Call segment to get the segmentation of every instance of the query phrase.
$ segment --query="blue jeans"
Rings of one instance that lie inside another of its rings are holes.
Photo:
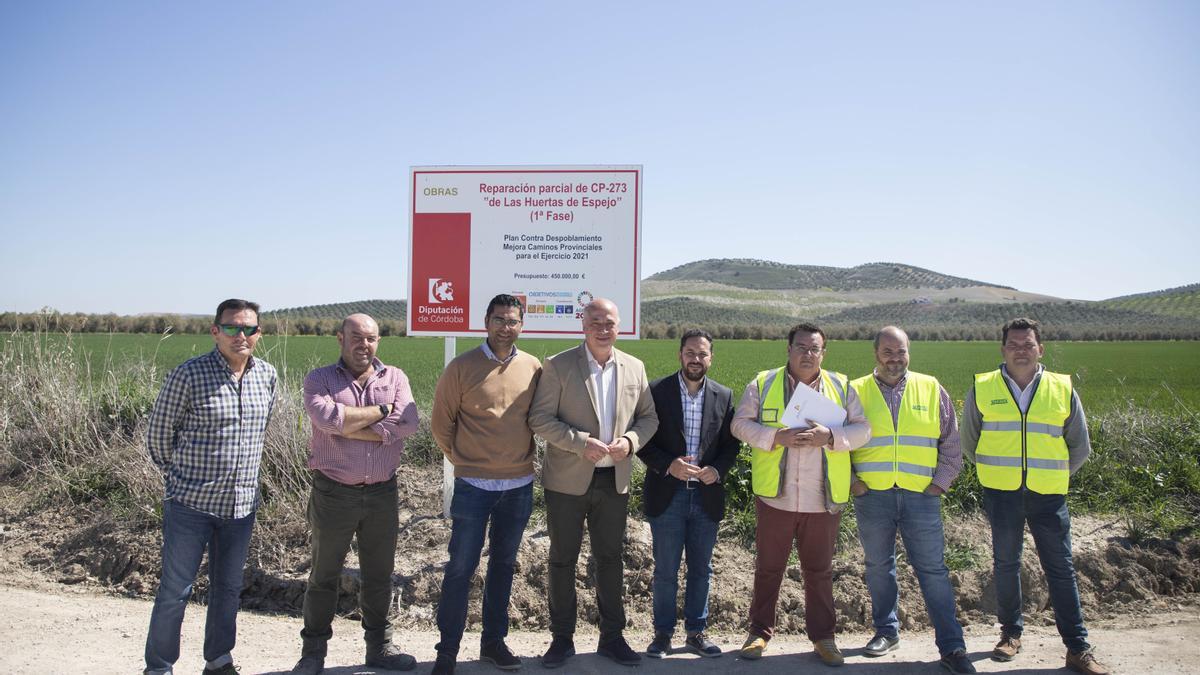
[[[457,654],[465,626],[472,578],[478,566],[486,531],[490,540],[488,565],[484,584],[481,644],[485,645],[503,640],[508,635],[509,621],[508,612],[517,551],[532,510],[532,484],[508,490],[491,491],[478,488],[456,478],[451,506],[452,532],[448,547],[449,561],[445,570],[436,616],[441,639],[436,646],[438,653]]]
[[[944,558],[945,547],[941,511],[941,497],[897,488],[886,490],[872,490],[854,500],[859,536],[865,553],[866,579],[872,602],[872,617],[876,633],[897,638],[899,626],[897,611],[899,595],[896,574],[896,535],[899,531],[910,564],[918,579],[930,620],[935,630],[935,641],[939,652],[943,655],[965,647],[962,629],[956,618],[955,597]]]
[[[206,547],[209,561],[209,584],[203,655],[209,666],[216,667],[232,661],[231,653],[236,641],[236,620],[243,583],[243,575],[255,514],[235,519],[218,518],[170,500],[163,503],[162,573],[159,588],[154,602],[145,650],[146,673],[170,673],[179,656],[181,627],[187,603]]]
[[[998,617],[1004,634],[1019,637],[1023,632],[1022,597],[1020,574],[1025,522],[1028,522],[1040,562],[1045,574],[1058,630],[1067,649],[1077,652],[1090,649],[1084,624],[1071,551],[1070,518],[1065,495],[1044,495],[1023,489],[1011,491],[983,488],[983,503],[991,525],[995,583],[997,595]]]
[[[703,631],[707,627],[709,590],[712,573],[711,560],[719,525],[703,511],[699,490],[689,490],[680,485],[676,490],[671,502],[662,514],[649,518],[652,534],[655,566],[653,577],[653,626],[657,634],[673,635],[676,619],[676,604],[681,556],[686,548],[687,569],[684,602],[684,628],[689,633]]]

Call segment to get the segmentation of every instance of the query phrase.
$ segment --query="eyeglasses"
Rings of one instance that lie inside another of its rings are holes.
[[[519,320],[511,319],[507,319],[497,316],[493,316],[490,321],[494,326],[499,327],[515,328],[523,323]]]
[[[794,344],[789,347],[801,354],[806,354],[811,356],[815,356],[820,354],[825,350],[821,347],[806,347],[799,345],[794,345]]]
[[[256,325],[246,326],[227,324],[220,324],[219,328],[226,336],[235,337],[240,333],[248,338],[258,333],[260,327]]]
[[[1039,346],[1035,343],[1008,343],[1003,346],[1007,350],[1017,352],[1027,352],[1036,351]]]

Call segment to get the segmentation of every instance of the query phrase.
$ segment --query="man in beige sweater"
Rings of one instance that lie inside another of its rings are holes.
[[[482,345],[453,359],[438,382],[431,417],[432,435],[455,469],[454,491],[451,506],[452,530],[437,617],[440,635],[433,675],[453,674],[466,621],[470,581],[476,570],[490,519],[489,556],[483,597],[480,659],[504,670],[520,669],[521,662],[504,643],[509,624],[508,609],[517,551],[532,508],[532,485],[534,478],[534,441],[526,420],[541,371],[539,359],[516,349],[515,343],[522,329],[524,308],[515,296],[499,294],[490,301],[485,316],[488,337]]]

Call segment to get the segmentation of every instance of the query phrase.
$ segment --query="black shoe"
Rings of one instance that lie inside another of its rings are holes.
[[[652,658],[660,659],[672,652],[671,636],[663,633],[656,633],[654,638],[646,650],[645,655]]]
[[[703,657],[720,657],[723,651],[702,631],[688,635],[685,644],[686,648],[695,653]]]
[[[575,655],[575,650],[572,638],[568,636],[554,636],[551,644],[548,649],[542,657],[542,665],[547,668],[556,668],[562,666],[570,656]]]
[[[940,660],[940,665],[952,673],[959,674],[971,674],[976,673],[976,670],[966,653],[965,649],[957,649],[952,652],[942,656]]]
[[[406,671],[414,669],[416,664],[415,658],[402,652],[397,646],[390,642],[386,642],[374,647],[368,647],[365,664],[371,667],[399,671]]]
[[[239,669],[231,662],[216,668],[211,668],[205,667],[203,673],[206,675],[238,675]]]
[[[310,655],[303,655],[293,667],[291,671],[291,675],[319,675],[323,672],[324,666],[324,658],[320,656],[308,654]]]
[[[431,675],[453,675],[455,671],[456,661],[456,656],[451,654],[438,653]]]
[[[597,654],[622,665],[635,666],[641,664],[641,656],[631,649],[623,637],[618,637],[597,647]]]
[[[480,661],[491,663],[501,670],[516,670],[522,668],[522,663],[520,659],[514,656],[503,640],[500,640],[486,645],[482,645],[480,651]]]
[[[889,652],[898,648],[900,638],[897,636],[892,637],[880,634],[876,634],[863,648],[863,652],[866,656],[875,657],[882,656]]]

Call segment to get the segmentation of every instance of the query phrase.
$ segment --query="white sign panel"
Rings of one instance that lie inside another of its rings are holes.
[[[412,172],[408,323],[409,335],[478,336],[485,334],[484,317],[488,301],[499,292],[520,298],[526,307],[524,337],[564,337],[580,335],[580,309],[596,296],[614,300],[622,316],[621,336],[640,336],[640,255],[642,166],[632,166],[482,167],[413,167]]]

